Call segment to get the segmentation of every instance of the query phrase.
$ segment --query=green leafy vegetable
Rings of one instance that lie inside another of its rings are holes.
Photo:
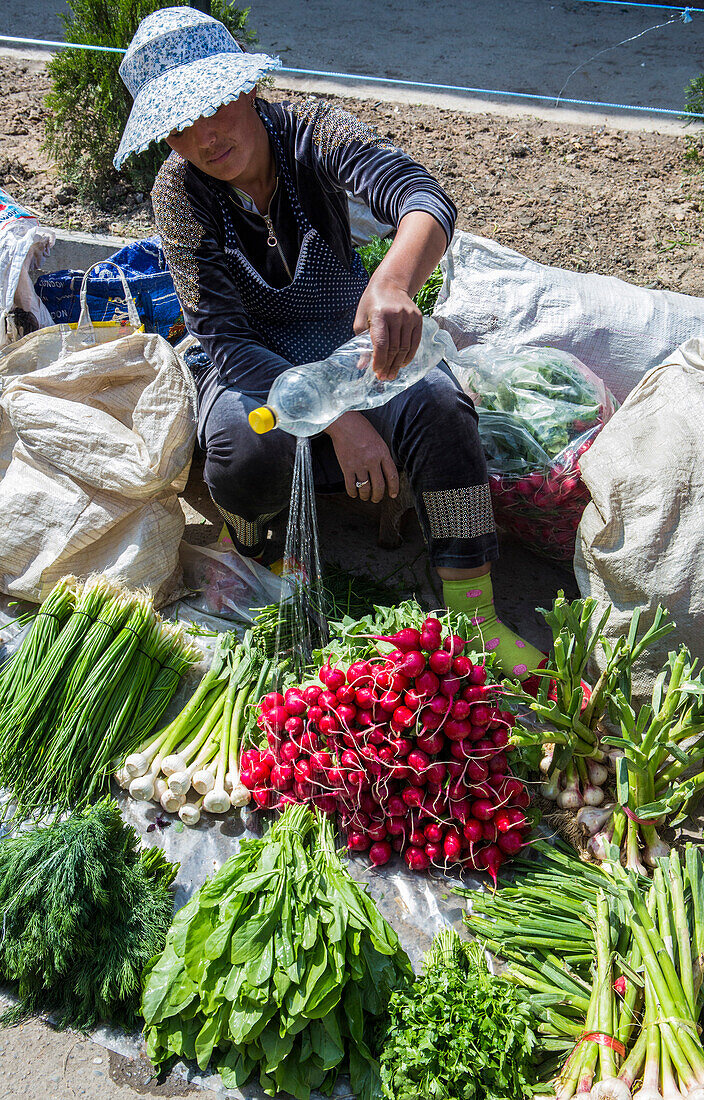
[[[256,1072],[267,1095],[282,1089],[300,1100],[307,1100],[313,1087],[329,1093],[340,1071],[349,1073],[353,1092],[362,1100],[379,1097],[378,1064],[370,1046],[375,1027],[394,989],[410,980],[413,972],[394,932],[382,917],[362,886],[352,879],[336,853],[331,822],[301,805],[290,806],[262,839],[244,841],[240,849],[176,916],[164,951],[146,969],[142,1006],[149,1055],[158,1066],[174,1055],[196,1060],[202,1070],[212,1060],[227,1087],[240,1087]]]
[[[531,1058],[536,1039],[530,1025],[530,1010],[518,992],[507,982],[490,974],[480,945],[463,942],[454,930],[448,929],[439,934],[424,961],[424,972],[409,989],[398,990],[392,995],[389,1008],[390,1023],[382,1043],[381,1072],[384,1100],[475,1100],[520,1100],[530,1092]]]
[[[135,830],[123,824],[117,804],[108,799],[61,822],[23,832],[0,842],[0,979],[17,985],[19,1005],[4,1016],[5,1023],[41,1009],[55,1009],[59,1025],[88,1029],[103,1020],[127,1026],[134,1024],[139,997],[141,972],[148,961],[163,948],[174,908],[170,888],[178,868],[167,862],[158,848],[141,851]]]
[[[435,306],[443,282],[443,278],[439,265],[430,275],[420,290],[413,299],[423,315],[431,315]],[[357,250],[363,262],[368,275],[373,273],[385,257],[393,242],[391,238],[380,238],[374,235],[366,245],[360,246]]]

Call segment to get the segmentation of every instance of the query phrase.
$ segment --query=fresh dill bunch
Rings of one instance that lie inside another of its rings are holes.
[[[163,948],[174,908],[170,888],[177,870],[158,849],[141,850],[134,829],[124,824],[115,801],[106,798],[91,807],[55,823],[20,832],[0,842],[0,978],[14,985],[20,1003],[3,1015],[2,1023],[12,1023],[32,1012],[51,1011],[59,1027],[91,1028],[104,1019],[126,1028],[134,1023],[139,1000],[141,973],[147,962]]]

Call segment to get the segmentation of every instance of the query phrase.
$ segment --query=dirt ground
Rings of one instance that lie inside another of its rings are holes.
[[[458,227],[492,238],[547,264],[614,275],[641,285],[704,295],[703,182],[704,155],[692,137],[563,125],[529,117],[512,120],[488,114],[472,115],[424,106],[409,106],[340,98],[339,103],[373,125],[431,170],[452,196],[459,210]],[[42,63],[1,57],[0,84],[4,92],[0,113],[0,184],[17,200],[39,214],[43,222],[58,227],[139,237],[154,231],[149,198],[118,186],[104,198],[103,209],[79,204],[71,187],[64,185],[41,146],[48,79]],[[295,97],[278,89],[269,93],[272,100]]]

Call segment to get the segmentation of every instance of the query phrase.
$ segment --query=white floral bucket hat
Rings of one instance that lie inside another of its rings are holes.
[[[169,7],[157,11],[142,21],[118,70],[134,101],[133,106],[113,163],[118,170],[129,154],[143,151],[152,143],[166,138],[170,132],[183,130],[200,118],[213,115],[218,108],[252,89],[265,73],[281,67],[281,61],[265,54],[251,54],[244,51],[222,23],[204,13],[189,7]]]

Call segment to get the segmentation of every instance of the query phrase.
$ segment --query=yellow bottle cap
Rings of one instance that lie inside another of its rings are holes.
[[[276,427],[276,421],[273,411],[267,406],[261,406],[251,411],[248,418],[251,428],[258,434],[264,434]]]

